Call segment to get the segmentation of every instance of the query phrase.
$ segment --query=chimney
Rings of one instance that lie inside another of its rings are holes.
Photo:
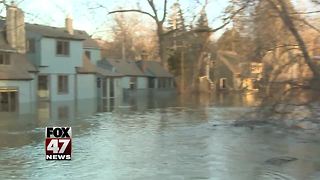
[[[24,14],[22,10],[15,5],[13,1],[12,0],[11,5],[7,5],[6,14],[6,34],[7,40],[10,46],[18,51],[18,53],[25,53],[26,51],[25,31]]]
[[[73,26],[73,22],[72,18],[68,15],[66,19],[65,20],[65,27],[67,31],[70,35],[73,35],[74,33]]]

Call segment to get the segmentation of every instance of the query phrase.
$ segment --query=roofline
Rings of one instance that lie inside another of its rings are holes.
[[[99,47],[93,47],[87,46],[83,46],[84,49],[97,49],[101,50],[101,48]]]
[[[75,74],[94,74],[94,75],[99,73],[95,72],[78,72]]]
[[[83,41],[86,39],[84,38],[77,38],[67,37],[53,36],[41,35],[42,37],[56,39],[72,40],[79,41]],[[39,34],[41,34],[40,32]]]
[[[125,75],[103,75],[102,73],[96,72],[76,72],[76,74],[86,74],[101,75],[107,77],[122,77]]]
[[[14,81],[12,80],[17,81],[30,81],[34,79],[35,78],[10,78],[4,79],[6,78],[0,78],[0,80],[6,80],[11,81],[9,80]]]

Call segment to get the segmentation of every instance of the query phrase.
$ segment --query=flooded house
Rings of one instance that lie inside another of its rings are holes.
[[[37,91],[39,100],[54,101],[63,101],[74,100],[76,97],[77,77],[76,67],[82,67],[82,54],[83,41],[84,39],[82,35],[83,31],[73,30],[72,27],[61,27],[61,28],[35,24],[26,24],[26,37],[28,42],[29,50],[27,53],[28,59],[39,69]],[[66,21],[71,21],[71,19],[66,19]],[[65,24],[69,25],[71,24],[67,23]]]
[[[99,46],[96,41],[89,36],[86,32],[83,32],[83,36],[85,39],[83,43],[83,56],[82,67],[77,67],[77,99],[88,99],[97,98],[98,100],[105,99],[115,99],[122,100],[122,94],[121,79],[123,75],[119,73],[108,70],[97,66],[97,62],[101,60],[101,50]]]
[[[0,112],[30,111],[30,109],[23,109],[21,104],[25,104],[36,101],[36,88],[37,78],[38,69],[29,62],[25,54],[26,49],[25,42],[25,31],[24,16],[22,10],[13,5],[7,7],[7,14],[6,18],[0,20],[0,26],[1,30],[0,35]]]
[[[121,87],[125,90],[137,90],[146,89],[148,80],[147,76],[143,73],[134,60],[130,60],[110,59],[104,59],[98,62],[98,66],[113,72],[123,74],[123,76],[121,79]]]
[[[137,61],[131,60],[109,59],[105,59],[98,62],[98,66],[111,71],[123,74],[121,85],[124,90],[141,90],[152,89],[173,88],[174,86],[173,75],[168,72],[159,62],[153,61],[141,60]]]
[[[85,31],[72,29],[72,19],[68,16],[65,21],[65,27],[54,27],[35,24],[26,24],[26,34],[28,41],[29,47],[33,47],[28,52],[28,57],[34,65],[38,67],[39,71],[38,78],[38,94],[39,100],[52,101],[65,101],[85,99],[104,98],[114,98],[122,94],[118,84],[117,77],[121,77],[119,73],[115,73],[101,68],[96,67],[96,62],[101,59],[100,50],[98,46],[95,42]]]
[[[262,71],[263,67],[261,63],[251,62],[238,55],[237,53],[229,51],[219,51],[217,58],[215,61],[214,70],[214,80],[216,83],[216,87],[217,91],[234,91],[245,90],[254,91],[258,90],[257,87],[257,83],[262,77]]]
[[[55,102],[93,99],[97,104],[97,100],[110,99],[114,102],[122,100],[122,74],[104,69],[96,66],[96,63],[101,59],[100,48],[95,42],[85,31],[72,29],[72,19],[68,16],[65,21],[65,27],[54,27],[36,24],[25,23],[24,18],[23,11],[13,4],[7,7],[7,17],[0,20],[0,25],[3,30],[0,37],[0,111],[7,111],[11,112],[19,110],[19,112],[30,112],[31,108],[30,103],[34,105],[36,101]],[[27,104],[22,106],[21,104]]]
[[[147,88],[152,89],[170,89],[174,88],[174,79],[173,75],[164,69],[160,62],[154,61],[145,60],[136,61],[138,66],[147,77],[148,78],[147,87]]]

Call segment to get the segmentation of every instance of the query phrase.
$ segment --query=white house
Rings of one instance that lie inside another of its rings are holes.
[[[0,20],[0,30],[1,28],[0,37],[0,112],[18,112],[23,113],[30,112],[31,108],[28,103],[36,101],[36,95],[35,93],[37,69],[29,62],[27,61],[25,53],[25,36],[23,14],[22,10],[18,8],[13,4],[11,6],[7,6],[7,16],[5,20],[3,19]]]
[[[121,74],[96,67],[96,62],[101,59],[100,56],[100,49],[85,31],[75,30],[72,27],[72,20],[69,16],[65,22],[65,27],[61,28],[34,24],[26,24],[26,31],[28,42],[28,58],[33,64],[37,66],[39,70],[38,81],[38,96],[40,100],[55,101],[68,101],[78,99],[91,99],[112,98],[121,97],[122,94],[119,81]]]
[[[74,100],[76,97],[76,89],[77,85],[76,76],[76,67],[82,67],[82,55],[83,41],[84,39],[82,35],[84,31],[72,30],[72,20],[68,17],[66,20],[66,28],[60,28],[34,24],[26,24],[26,34],[28,47],[27,52],[28,59],[39,69],[38,80],[38,96],[40,100],[59,101]]]

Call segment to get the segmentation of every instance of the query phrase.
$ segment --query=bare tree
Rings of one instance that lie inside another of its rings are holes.
[[[283,22],[292,34],[297,42],[300,49],[303,55],[304,59],[306,63],[309,67],[313,74],[316,79],[318,79],[320,78],[320,74],[319,70],[313,61],[309,53],[305,43],[294,22],[292,18],[289,13],[287,5],[282,1],[284,0],[277,0],[278,4],[278,5],[272,0],[267,0],[273,8],[279,15]]]
[[[107,57],[112,58],[119,59],[117,58],[136,60],[140,59],[143,51],[146,51],[149,58],[153,59],[157,57],[156,51],[157,45],[155,34],[153,29],[149,28],[149,24],[143,23],[140,14],[126,14],[120,13],[118,14],[114,14],[114,23],[111,27],[112,40],[108,42],[108,47],[107,45],[105,49],[107,53]],[[149,38],[142,38],[147,37]]]
[[[139,9],[129,9],[110,11],[109,14],[119,13],[134,12],[144,14],[152,18],[154,21],[156,25],[156,30],[158,39],[159,49],[159,54],[161,61],[162,64],[166,66],[166,63],[164,58],[165,54],[164,37],[164,23],[166,19],[167,11],[167,0],[164,0],[163,3],[163,8],[162,15],[159,13],[154,2],[154,0],[146,0],[150,7],[152,11],[152,13]]]

